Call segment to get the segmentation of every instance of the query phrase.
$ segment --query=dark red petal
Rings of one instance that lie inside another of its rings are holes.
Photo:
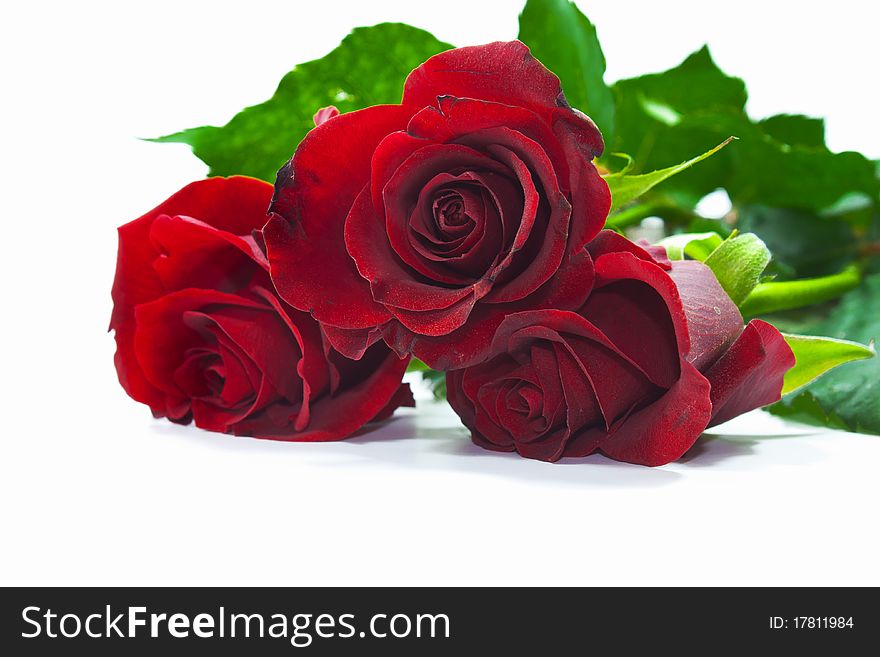
[[[427,261],[428,266],[420,271],[436,280],[450,284],[467,284],[482,276],[498,258],[499,245],[503,244],[502,210],[508,198],[515,197],[516,192],[512,182],[497,174],[468,172],[455,177],[441,173],[420,193],[418,203],[410,218],[407,238],[418,257]],[[433,215],[438,202],[430,198],[438,194],[448,199],[452,193],[459,195],[468,219],[458,226],[440,226]],[[472,180],[472,185],[455,184],[444,191],[438,191],[437,187],[455,179]]]
[[[573,354],[564,341],[556,344],[557,358],[560,369],[561,390],[564,397],[564,406],[566,414],[566,425],[570,433],[577,431],[586,426],[592,426],[603,422],[603,416],[592,380],[585,371],[582,364]],[[556,455],[557,459],[562,456],[562,449]]]
[[[604,139],[592,119],[576,108],[571,108],[564,97],[561,95],[557,103],[559,107],[552,116],[551,120],[553,128],[559,139],[569,150],[577,150],[581,152],[585,159],[591,160],[602,155],[604,148]]]
[[[590,293],[594,281],[593,262],[585,251],[573,257],[563,261],[563,265],[551,279],[533,294],[517,302],[506,304],[476,304],[465,326],[445,336],[437,337],[420,336],[404,329],[396,322],[389,322],[383,329],[383,337],[388,344],[399,353],[411,353],[434,369],[443,370],[456,369],[476,364],[495,355],[490,347],[497,328],[507,315],[526,310],[553,308],[564,310],[575,310],[581,306]]]
[[[719,424],[748,411],[776,402],[780,399],[784,374],[795,365],[795,358],[790,347],[776,328],[761,320],[752,320],[726,353],[722,355],[706,373],[706,377],[712,385],[711,396],[713,407],[711,426]]]
[[[560,190],[550,162],[539,145],[505,128],[490,130],[494,145],[489,147],[490,152],[514,171],[521,184],[524,194],[524,207],[509,254],[498,266],[499,273],[516,260],[517,253],[523,249],[530,238],[538,244],[532,260],[523,270],[513,272],[513,278],[503,285],[495,287],[487,300],[496,303],[516,301],[530,294],[544,283],[556,272],[567,248],[571,206]],[[533,234],[539,199],[549,205],[549,213],[542,234]],[[541,194],[534,188],[533,175],[540,181],[542,188]],[[505,217],[505,222],[509,223],[512,218]],[[496,145],[503,142],[504,146]]]
[[[607,285],[615,281],[640,281],[652,288],[659,296],[665,305],[674,330],[674,337],[677,343],[679,354],[683,357],[690,352],[690,342],[686,317],[678,291],[672,278],[659,266],[651,261],[639,259],[631,252],[614,252],[597,257],[595,261],[596,281],[596,288]],[[616,345],[621,346],[621,340],[612,336],[612,331],[638,349],[638,330],[636,326],[625,327],[615,324],[612,312],[606,311],[607,320],[602,324],[587,313],[582,313],[608,335]],[[658,312],[650,318],[643,307],[641,314],[659,326],[663,324]],[[644,351],[654,341],[644,341],[640,349]],[[626,301],[627,295],[620,295]],[[637,362],[642,362],[637,358],[633,358]]]
[[[192,287],[235,293],[248,286],[255,277],[262,277],[268,285],[268,276],[264,272],[268,272],[268,262],[251,236],[241,237],[224,231],[220,231],[196,219],[183,216],[160,215],[153,222],[150,233],[150,238],[158,254],[153,263],[153,269],[159,277],[166,292]]]
[[[713,272],[701,262],[690,260],[682,260],[673,262],[669,275],[676,284],[687,320],[690,343],[690,349],[686,359],[703,372],[726,350],[742,331],[743,321],[739,310],[718,282]]]
[[[582,371],[586,374],[593,389],[593,394],[598,402],[605,428],[610,430],[616,423],[624,419],[636,405],[654,400],[662,390],[653,385],[647,378],[639,366],[620,356],[616,349],[610,349],[594,339],[578,338],[571,336],[568,340],[568,347]]]
[[[640,259],[652,262],[667,270],[671,269],[671,263],[665,255],[665,249],[663,249],[663,257],[652,248],[647,248],[626,238],[613,230],[604,229],[588,244],[587,248],[594,260],[605,254],[623,252],[630,253]]]
[[[558,360],[559,355],[553,344],[540,340],[530,342],[528,347],[521,353],[529,360],[519,369],[534,377],[534,389],[540,392],[540,415],[527,423],[521,422],[522,428],[515,425],[511,426],[513,439],[518,453],[523,457],[547,461],[556,461],[561,456],[570,433],[568,421],[570,417],[565,386],[569,383],[565,377],[568,372],[564,362]]]
[[[565,457],[583,457],[588,456],[596,451],[608,435],[604,426],[593,426],[583,428],[570,437],[562,456]]]
[[[335,350],[348,358],[359,360],[370,347],[382,338],[381,327],[373,327],[365,329],[346,329],[325,324],[320,326],[326,337]]]
[[[369,422],[380,422],[389,418],[397,408],[406,407],[415,407],[415,400],[411,389],[409,383],[402,383],[392,397],[388,402],[384,408],[377,413],[377,415]]]
[[[178,215],[191,217],[218,230],[241,236],[250,236],[253,230],[261,228],[265,222],[266,216],[272,193],[271,185],[263,181],[243,176],[233,176],[228,178],[214,177],[192,183],[183,188],[145,216]]]
[[[610,457],[621,461],[650,466],[664,465],[681,457],[694,443],[708,424],[712,411],[709,381],[689,363],[683,362],[681,366],[681,375],[663,396],[652,404],[632,414],[612,433],[600,443],[601,450]]]
[[[540,391],[542,398],[542,414],[546,428],[556,428],[552,425],[557,423],[565,427],[564,419],[566,415],[563,370],[558,359],[558,355],[551,342],[542,341],[531,341],[528,347],[524,352],[528,357],[521,370],[534,372],[535,380],[533,384]],[[560,444],[557,453],[561,453],[562,446]]]
[[[144,374],[137,360],[134,349],[134,338],[136,329],[135,309],[138,305],[155,300],[164,294],[164,288],[160,279],[152,268],[152,264],[158,254],[149,237],[153,217],[148,215],[119,228],[119,242],[116,274],[112,291],[114,305],[109,329],[115,330],[116,351],[114,358],[117,375],[121,385],[132,398],[149,406],[155,415],[165,415],[165,393],[151,384]]]
[[[302,401],[302,381],[296,374],[296,369],[302,357],[300,336],[291,332],[290,328],[273,308],[266,306],[259,310],[237,306],[228,306],[208,309],[203,316],[225,334],[238,350],[254,363],[263,377],[267,378],[277,391],[294,404]]]
[[[263,375],[256,363],[216,325],[209,316],[197,311],[186,311],[182,318],[185,325],[201,335],[204,342],[216,351],[223,365],[222,390],[215,394],[192,399],[192,411],[195,424],[202,429],[227,433],[233,425],[278,398],[277,391]]]
[[[490,189],[481,173],[506,173],[505,169],[492,159],[465,146],[453,144],[428,146],[417,151],[400,165],[383,188],[384,217],[369,198],[358,199],[358,212],[353,212],[347,222],[346,233],[347,246],[360,271],[382,271],[382,264],[375,261],[380,252],[386,257],[393,255],[417,272],[432,280],[450,284],[461,284],[471,279],[454,275],[454,269],[447,273],[432,263],[428,262],[413,244],[412,215],[420,211],[419,203],[431,202],[424,194],[433,194],[436,190],[453,182],[472,182],[474,186]],[[389,244],[389,249],[376,250],[369,245],[351,243],[351,239],[363,239],[363,234],[369,227],[378,238]],[[499,193],[512,186],[505,181],[498,181]],[[496,253],[502,248],[501,240],[497,238],[497,243],[491,246]],[[461,169],[468,170],[458,175],[450,175],[448,171],[456,171]],[[489,233],[497,235],[497,227]]]
[[[595,290],[579,312],[607,337],[611,344],[637,366],[654,385],[665,389],[672,385],[679,373],[679,363],[682,357],[677,347],[675,326],[670,320],[669,310],[657,292],[642,281],[625,279],[618,281]],[[602,258],[596,263],[601,264]]]
[[[569,177],[568,186],[571,195],[570,200],[572,208],[570,224],[569,251],[574,252],[583,248],[593,240],[605,224],[611,205],[611,195],[607,184],[598,172],[591,159],[579,152],[574,153],[567,148]]]
[[[371,163],[371,196],[374,207],[381,215],[384,211],[384,202],[383,193],[386,186],[399,167],[419,150],[432,144],[431,141],[415,137],[405,132],[399,131],[387,135],[377,146],[372,156]]]
[[[549,462],[555,462],[561,457],[570,434],[570,431],[565,427],[560,427],[548,433],[537,440],[531,442],[518,444],[517,451],[522,457]]]
[[[655,263],[668,270],[672,267],[672,262],[669,258],[665,247],[651,244],[646,239],[639,239],[636,243],[642,248],[654,259]]]
[[[432,311],[449,307],[472,294],[472,286],[448,288],[421,282],[415,278],[412,271],[398,257],[389,244],[384,221],[374,210],[369,191],[366,187],[357,198],[345,226],[345,239],[346,245],[364,281],[368,283],[371,296],[387,306],[414,311]],[[329,320],[327,323],[340,326],[347,326]]]
[[[244,177],[212,178],[190,184],[141,217],[119,228],[119,245],[116,274],[112,291],[114,306],[110,326],[115,332],[117,347],[115,362],[120,382],[132,398],[150,405],[154,411],[160,411],[164,403],[164,395],[153,387],[144,376],[134,355],[134,312],[137,305],[155,300],[167,291],[160,278],[153,269],[153,263],[161,254],[149,237],[156,217],[182,215],[193,217],[217,229],[231,232],[243,236],[262,225],[271,195],[270,187],[267,183]]]
[[[575,407],[587,412],[588,416],[573,416],[568,425],[574,431],[597,419],[602,420],[609,429],[617,420],[626,415],[635,403],[654,396],[656,388],[650,384],[644,371],[588,320],[576,313],[554,310],[522,312],[510,315],[503,322],[496,333],[493,351],[505,343],[510,350],[520,349],[525,342],[536,340],[546,340],[558,343],[573,367],[566,379],[566,396],[581,384],[575,378],[575,373],[590,389],[580,395],[570,403]],[[596,401],[600,405],[596,408],[602,415],[591,415]]]
[[[286,325],[296,342],[302,356],[297,365],[296,371],[304,385],[304,406],[312,395],[320,395],[330,388],[330,374],[324,347],[324,334],[319,325],[312,317],[285,304],[270,290],[255,287],[254,293],[266,300],[274,309]]]
[[[571,108],[566,100],[557,77],[532,56],[528,48],[519,41],[490,43],[486,45],[454,49],[434,56],[410,74],[405,85],[403,103],[421,107],[434,104],[438,98],[447,95],[491,101],[508,105],[525,107],[539,114],[548,124],[552,125],[560,140],[589,154],[590,158],[600,156],[604,148],[602,137],[594,123],[582,113]]]
[[[484,132],[489,129],[502,127],[519,132],[539,144],[547,153],[559,180],[559,188],[569,195],[573,208],[571,234],[568,244],[570,254],[578,251],[601,230],[609,211],[611,202],[610,191],[593,164],[593,158],[602,152],[602,139],[594,125],[589,119],[568,109],[556,109],[553,113],[553,128],[535,112],[526,108],[451,96],[445,96],[438,99],[436,107],[428,107],[415,114],[406,131],[414,136],[435,141],[455,141],[479,148],[488,142]]]
[[[504,445],[511,441],[516,446],[516,436],[509,430],[509,424],[504,421],[509,419],[504,416],[504,402],[510,381],[492,381],[480,387],[476,392],[476,401],[479,411],[476,416],[475,431],[481,440],[496,445]]]
[[[438,96],[452,96],[484,100],[516,106],[523,106],[542,115],[549,123],[560,106],[566,107],[559,79],[530,54],[528,47],[518,40],[449,50],[432,57],[409,75],[404,87],[403,104],[421,107],[436,104]]]
[[[472,423],[467,425],[472,431],[472,437],[476,445],[491,449],[513,449],[515,445],[514,437],[497,423],[497,414],[494,406],[494,397],[490,400],[486,397],[488,392],[497,391],[498,382],[506,378],[523,374],[519,365],[510,355],[502,354],[501,356],[477,367],[464,370],[461,382],[462,393],[474,406]],[[525,373],[536,383],[533,370]],[[488,408],[484,403],[488,400],[493,402]]]
[[[418,311],[412,311],[392,306],[388,308],[403,327],[419,335],[432,337],[445,336],[462,327],[468,320],[476,302],[475,295],[469,295],[446,308],[441,308],[436,310]]]
[[[412,114],[411,110],[398,106],[378,106],[337,116],[311,131],[300,144],[291,161],[279,171],[272,206],[273,214],[264,230],[272,278],[281,297],[297,309],[310,313],[320,321],[344,328],[365,328],[386,322],[389,316],[382,306],[373,301],[367,281],[363,280],[345,248],[344,224],[355,198],[369,182],[371,157],[377,145],[385,136],[404,127]]]
[[[464,425],[469,428],[474,426],[475,418],[474,406],[470,399],[464,393],[462,387],[462,381],[465,370],[454,370],[446,373],[446,377],[447,401],[459,417]]]
[[[278,397],[270,383],[264,380],[260,389],[255,394],[251,403],[235,408],[228,408],[217,405],[208,400],[192,399],[193,417],[194,422],[199,428],[210,431],[226,433],[238,433],[236,429],[240,423],[246,421],[253,411],[270,407],[272,400]]]
[[[443,143],[452,142],[466,144],[480,150],[492,141],[485,136],[487,130],[502,128],[514,131],[539,144],[546,152],[560,178],[560,185],[567,192],[569,158],[550,126],[535,112],[527,108],[474,99],[451,96],[444,96],[437,99],[435,106],[426,107],[414,115],[407,127],[407,134],[419,139]]]
[[[447,390],[447,400],[462,422],[471,432],[472,441],[482,448],[491,450],[509,452],[515,449],[512,439],[508,436],[499,444],[489,441],[476,430],[476,410],[474,401],[465,393],[463,384],[466,374],[472,370],[461,369],[447,372],[446,376]]]
[[[348,437],[385,411],[391,400],[400,394],[401,380],[408,364],[408,358],[399,358],[382,345],[374,345],[373,352],[365,355],[364,360],[357,363],[353,376],[343,375],[340,388],[336,394],[323,396],[313,400],[308,426],[301,431],[295,431],[290,422],[291,417],[295,417],[296,408],[279,405],[267,409],[266,417],[256,417],[240,428],[257,437],[296,441],[311,442],[339,440]],[[371,364],[368,370],[358,366],[367,360]]]
[[[217,388],[212,394],[198,396],[207,398],[227,408],[233,408],[245,401],[252,402],[255,392],[261,387],[263,375],[250,358],[232,341],[220,331],[206,314],[196,311],[185,311],[182,318],[186,326],[200,333],[207,349],[213,350],[218,359],[216,366],[209,368],[218,375]]]
[[[135,313],[136,331],[133,337],[132,351],[138,365],[149,384],[163,393],[165,409],[154,407],[153,411],[173,417],[180,414],[169,410],[172,406],[178,409],[189,403],[187,396],[174,381],[174,373],[185,359],[187,350],[203,345],[202,338],[183,324],[183,314],[187,311],[200,308],[207,304],[236,304],[261,310],[264,306],[241,297],[208,290],[186,289],[159,298],[148,303],[138,305]]]

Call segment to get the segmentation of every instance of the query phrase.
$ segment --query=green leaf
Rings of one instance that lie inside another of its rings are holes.
[[[447,392],[445,373],[440,371],[430,369],[426,369],[422,374],[423,379],[427,384],[431,390],[436,400],[445,400]]]
[[[423,372],[427,371],[431,369],[425,363],[420,360],[416,358],[412,358],[409,363],[406,369],[406,373],[413,372]]]
[[[679,66],[664,72],[619,81],[612,88],[617,105],[615,138],[611,149],[632,153],[641,171],[655,169],[703,150],[731,134],[741,138],[740,144],[699,167],[687,171],[664,187],[664,194],[684,193],[696,200],[720,187],[726,188],[735,205],[759,204],[819,211],[851,192],[862,192],[875,199],[880,188],[873,163],[857,152],[833,153],[824,145],[824,125],[821,120],[802,116],[779,115],[755,123],[745,113],[746,90],[742,80],[727,75],[716,66],[707,49],[703,48],[689,57]]]
[[[273,97],[264,103],[243,110],[224,127],[205,126],[187,130],[153,140],[159,142],[177,142],[191,145],[195,154],[210,166],[210,175],[242,174],[274,182],[276,172],[290,157],[301,139],[314,126],[312,118],[317,109],[333,104],[343,113],[376,104],[399,103],[406,75],[429,57],[452,47],[422,30],[399,23],[385,23],[370,27],[357,28],[335,49],[323,58],[298,65],[282,79]]]
[[[846,222],[824,218],[810,211],[752,205],[746,205],[738,209],[737,228],[758,234],[773,254],[772,271],[782,278],[805,278],[829,275],[838,272],[853,261],[857,253],[858,243],[852,226]]]
[[[834,299],[857,287],[861,277],[857,267],[851,266],[836,274],[822,277],[800,279],[791,281],[767,282],[758,284],[740,305],[742,315],[751,316],[799,308],[820,303]]]
[[[670,236],[658,242],[657,245],[665,247],[668,257],[672,260],[683,260],[687,256],[699,261],[703,261],[717,248],[725,241],[718,233],[712,232],[703,233],[683,233]]]
[[[591,117],[602,132],[607,144],[612,140],[614,128],[614,99],[610,89],[604,82],[606,63],[594,26],[572,1],[565,0],[528,0],[519,18],[519,39],[528,45],[537,59],[560,77],[568,103]]]
[[[660,183],[702,161],[719,151],[736,137],[729,137],[723,142],[703,154],[683,162],[677,165],[654,171],[650,173],[633,175],[621,173],[606,174],[604,178],[611,191],[612,199],[612,213],[628,203],[636,199],[643,194]]]
[[[814,422],[860,432],[880,434],[880,359],[872,358],[850,364],[828,373],[770,408],[771,412],[796,419],[810,419]],[[866,278],[861,286],[844,296],[836,309],[824,320],[809,327],[811,333],[868,344],[880,337],[880,273]]]
[[[713,272],[724,290],[738,306],[744,301],[758,284],[762,274],[770,260],[770,253],[765,244],[754,233],[734,234],[729,237],[708,256],[704,262]]]
[[[823,426],[831,428],[845,430],[849,428],[848,424],[831,409],[826,411],[813,394],[809,392],[802,392],[765,409],[774,414],[794,421],[817,426]]]
[[[802,146],[825,149],[825,127],[823,119],[797,115],[775,115],[762,120],[758,124],[763,131],[781,143],[791,146]]]
[[[446,396],[446,386],[445,373],[432,369],[418,359],[412,358],[407,368],[406,372],[416,372],[420,373],[423,380],[431,390],[436,400],[445,400]]]
[[[628,173],[631,171],[635,164],[634,158],[628,154],[624,153],[606,153],[602,156],[606,161],[612,159],[611,158],[624,160],[624,166],[616,171],[608,172],[611,173],[623,175]]]
[[[872,358],[875,354],[873,345],[867,346],[856,342],[826,337],[783,334],[786,341],[792,350],[796,359],[796,365],[785,374],[782,395],[789,394],[807,385],[829,370],[850,361]]]
[[[646,97],[639,93],[638,100],[645,113],[650,117],[670,127],[678,125],[682,120],[682,115],[677,112],[674,108],[664,103]]]
[[[618,81],[612,88],[617,107],[615,139],[608,144],[612,150],[628,152],[634,156],[640,171],[649,171],[665,167],[671,162],[680,162],[717,144],[730,135],[739,135],[749,123],[745,114],[746,90],[742,80],[728,76],[716,66],[707,47],[689,56],[681,65],[666,71]],[[702,165],[678,176],[668,189],[687,191],[696,200],[724,184],[731,174],[731,153],[723,153]]]
[[[762,132],[758,126],[751,126],[736,133],[743,141],[734,155],[734,166],[728,179],[724,183],[733,201],[738,205],[753,203],[818,211],[833,204],[848,192],[863,192],[874,198],[879,188],[872,163],[861,154],[853,152],[832,153],[826,147],[813,148],[784,144]]]

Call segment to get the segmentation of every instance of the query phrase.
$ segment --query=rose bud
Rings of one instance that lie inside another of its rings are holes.
[[[120,383],[132,398],[149,406],[155,416],[215,431],[283,440],[323,441],[344,438],[371,421],[389,416],[396,406],[413,404],[408,385],[400,385],[407,363],[382,344],[375,345],[357,362],[344,358],[327,344],[316,321],[277,298],[268,275],[268,263],[257,240],[272,193],[272,186],[249,177],[212,178],[188,185],[150,212],[120,228],[117,268],[112,291],[114,306],[111,322],[117,344],[115,363]]]
[[[740,313],[708,267],[698,261],[668,261],[654,249],[646,250],[609,231],[605,231],[588,247],[595,260],[595,280],[588,301],[575,311],[541,310],[513,313],[502,322],[492,342],[493,359],[473,367],[447,373],[448,400],[479,445],[491,450],[516,451],[523,456],[549,461],[601,452],[617,460],[656,467],[682,457],[706,428],[780,399],[784,373],[794,365],[794,355],[779,332],[768,323],[755,319],[744,327]]]
[[[407,77],[401,104],[378,106],[336,116],[331,107],[315,115],[317,125],[302,141],[289,163],[279,171],[265,235],[272,276],[281,298],[319,320],[336,349],[356,359],[381,338],[400,354],[413,353],[436,370],[461,367],[483,360],[496,329],[506,314],[536,308],[576,309],[584,303],[588,289],[579,283],[592,268],[582,249],[600,231],[610,206],[610,191],[591,161],[603,151],[602,137],[591,120],[567,104],[557,77],[533,57],[525,45],[518,41],[450,50],[432,57]]]

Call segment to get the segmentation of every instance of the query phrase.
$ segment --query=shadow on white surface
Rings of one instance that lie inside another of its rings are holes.
[[[422,413],[406,410],[375,429],[344,441],[309,443],[262,440],[218,434],[161,421],[152,424],[153,430],[164,437],[198,443],[206,448],[237,452],[252,456],[269,455],[273,458],[288,458],[303,464],[322,467],[367,465],[367,461],[379,461],[383,465],[413,471],[431,471],[462,475],[485,476],[500,476],[526,483],[537,482],[565,485],[636,488],[661,486],[675,482],[684,475],[667,469],[643,467],[617,462],[600,455],[549,463],[522,458],[514,453],[493,452],[476,446],[471,442],[468,431],[450,413]]]
[[[409,471],[442,472],[465,476],[487,476],[502,477],[525,483],[538,482],[585,487],[607,487],[648,488],[669,485],[687,476],[687,472],[742,460],[729,470],[741,465],[753,468],[768,465],[768,458],[758,458],[757,449],[765,442],[801,437],[817,433],[812,427],[801,427],[761,414],[728,423],[704,435],[682,459],[668,467],[650,468],[617,462],[599,454],[577,459],[564,459],[554,464],[524,459],[513,453],[493,452],[474,446],[467,432],[447,406],[429,403],[420,406],[419,410],[405,409],[387,422],[344,441],[321,443],[302,443],[262,440],[221,435],[159,421],[152,425],[155,432],[167,437],[185,441],[195,447],[239,453],[243,456],[289,459],[305,467],[366,467],[371,462],[379,462],[384,466]],[[815,461],[815,450],[803,445],[795,458],[782,459],[769,459],[770,465],[799,465]],[[760,433],[751,431],[753,425]]]

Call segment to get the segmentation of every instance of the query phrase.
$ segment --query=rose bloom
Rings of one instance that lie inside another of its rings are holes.
[[[447,373],[448,400],[472,433],[473,442],[490,450],[516,451],[523,456],[550,461],[569,456],[585,456],[598,450],[615,459],[650,466],[661,465],[682,457],[706,428],[780,399],[784,373],[794,365],[794,355],[779,332],[768,323],[753,319],[745,328],[740,313],[708,267],[697,261],[670,262],[655,249],[645,250],[610,231],[605,231],[588,247],[595,261],[595,279],[587,302],[575,311],[539,310],[514,313],[502,322],[492,343],[493,358],[472,368]]]
[[[400,384],[407,363],[382,344],[375,345],[357,362],[344,358],[328,345],[314,319],[279,300],[272,286],[259,234],[272,193],[272,186],[248,177],[212,178],[189,185],[146,214],[120,228],[117,270],[112,292],[114,307],[111,322],[117,344],[115,362],[120,383],[132,398],[151,407],[153,415],[215,431],[286,440],[333,440],[347,437],[368,422],[389,416],[398,405],[414,405],[408,386]]]
[[[376,106],[341,115],[330,107],[316,114],[316,125],[277,176],[271,219],[264,230],[272,278],[282,299],[319,320],[335,348],[355,359],[381,338],[400,354],[413,353],[436,370],[463,367],[485,359],[494,332],[507,314],[546,307],[572,311],[582,306],[590,289],[581,282],[591,277],[592,264],[583,247],[600,231],[610,206],[610,192],[591,161],[603,151],[602,137],[591,120],[567,104],[558,79],[533,57],[526,46],[518,41],[450,50],[431,58],[408,76],[400,105]]]

